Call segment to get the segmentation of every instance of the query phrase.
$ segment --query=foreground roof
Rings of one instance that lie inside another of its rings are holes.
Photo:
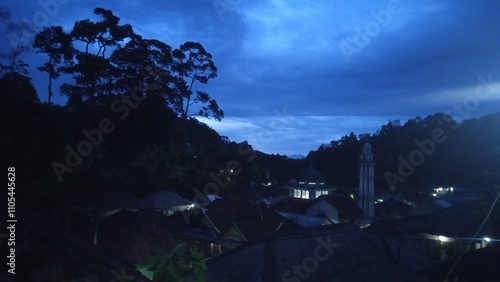
[[[345,230],[346,226],[340,225],[293,233],[247,244],[209,261],[207,274],[210,281],[355,281],[415,281],[416,276],[409,274],[399,265],[396,259],[380,237],[361,229],[351,229]]]
[[[19,236],[21,244],[17,246],[16,254],[22,258],[18,264],[18,271],[27,276],[33,276],[35,270],[47,270],[49,264],[57,269],[56,273],[61,272],[66,273],[67,276],[55,278],[54,273],[50,273],[51,277],[51,281],[57,281],[72,277],[76,277],[93,273],[103,281],[122,281],[124,277],[135,277],[135,281],[150,281],[138,272],[134,266],[116,257],[108,255],[99,249],[52,226],[48,221],[27,209],[18,206],[16,210],[19,222],[18,226],[19,230]],[[65,254],[64,260],[61,258],[57,261],[48,261],[53,257],[49,256],[56,250]],[[38,244],[37,240],[45,241],[48,245]],[[86,271],[82,272],[80,266],[84,266]],[[20,280],[26,281],[29,277],[24,277]],[[49,275],[46,271],[43,275]],[[35,277],[39,279],[44,279],[41,277]]]
[[[428,281],[500,281],[500,272],[498,268],[498,263],[500,260],[500,245],[496,244],[485,248],[470,251],[465,253],[462,257],[441,263],[425,270],[421,272],[431,279]]]

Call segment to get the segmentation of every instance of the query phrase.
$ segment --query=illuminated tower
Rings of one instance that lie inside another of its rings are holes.
[[[372,219],[374,218],[374,168],[373,155],[371,151],[372,147],[369,143],[365,143],[362,148],[362,154],[360,154],[360,165],[359,188],[359,207],[363,210],[365,214],[365,218]]]

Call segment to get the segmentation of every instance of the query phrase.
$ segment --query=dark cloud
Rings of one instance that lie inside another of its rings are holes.
[[[487,0],[477,1],[395,1],[319,1],[309,2],[280,0],[270,1],[228,0],[114,1],[72,1],[59,5],[59,12],[48,17],[47,25],[62,25],[69,30],[75,21],[93,17],[92,12],[97,5],[110,9],[126,23],[130,23],[143,37],[160,39],[175,48],[186,41],[199,41],[212,54],[219,71],[219,76],[208,84],[200,87],[216,98],[226,114],[226,122],[209,124],[232,139],[246,138],[256,140],[236,125],[246,124],[261,128],[265,122],[273,117],[273,110],[285,107],[301,122],[287,124],[288,128],[269,144],[262,144],[260,149],[270,152],[305,152],[351,131],[358,133],[375,131],[386,121],[393,118],[408,118],[446,111],[473,94],[480,82],[477,76],[492,76],[492,86],[500,80],[500,39],[498,35],[500,2]],[[11,0],[5,3],[5,8],[12,12],[14,20],[30,19],[43,8],[34,1],[20,2]],[[500,103],[500,88],[477,106],[471,117],[498,110]],[[46,80],[34,68],[44,60],[27,53],[23,59],[31,64],[31,71],[43,101]],[[355,46],[359,31],[370,34],[364,46]],[[346,57],[345,44],[355,48],[355,52]],[[340,122],[335,116],[344,119],[351,116],[352,122]],[[396,12],[387,14],[393,7]],[[5,41],[0,46],[5,50]]]

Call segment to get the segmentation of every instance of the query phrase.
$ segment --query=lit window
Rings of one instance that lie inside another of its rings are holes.
[[[294,197],[299,198],[300,198],[301,195],[300,190],[296,189],[294,189]]]
[[[302,198],[304,199],[308,199],[309,197],[309,191],[307,190],[303,190],[302,193]]]

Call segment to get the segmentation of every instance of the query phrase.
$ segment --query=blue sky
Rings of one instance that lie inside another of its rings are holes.
[[[2,7],[12,12],[14,21],[30,20],[37,28],[44,22],[48,25],[61,25],[69,32],[75,21],[88,18],[96,20],[92,12],[95,7],[110,9],[121,18],[121,23],[128,23],[143,37],[161,40],[174,48],[187,41],[199,41],[212,55],[218,70],[218,77],[197,88],[211,94],[226,113],[222,122],[204,121],[220,133],[235,141],[247,140],[257,149],[267,153],[292,154],[304,154],[353,131],[357,134],[375,132],[390,119],[406,119],[445,111],[459,118],[474,117],[500,111],[500,2],[491,0],[469,1],[460,0],[450,1],[339,1],[232,0],[110,1],[43,0],[42,1],[3,1]],[[47,59],[32,52],[23,55],[22,59],[30,64],[30,70],[42,100],[46,99],[46,76],[35,69]],[[3,50],[9,47],[5,39],[2,44]],[[64,102],[64,97],[56,96],[56,101]],[[47,10],[37,2],[49,4]]]

